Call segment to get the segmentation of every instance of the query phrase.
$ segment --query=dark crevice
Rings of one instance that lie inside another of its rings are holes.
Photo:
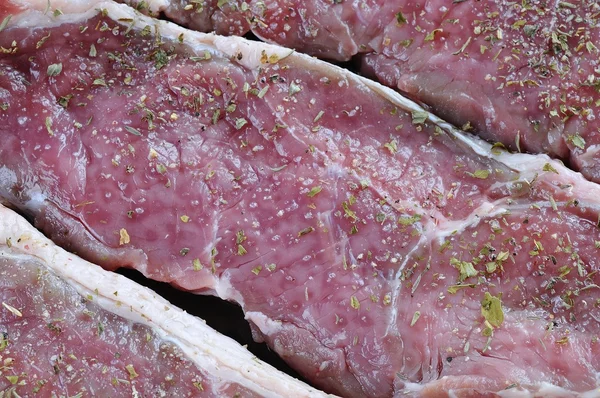
[[[338,66],[351,72],[358,74],[360,74],[360,64],[361,60],[357,55],[351,59],[345,62],[341,61],[336,61],[327,59],[319,58],[321,61]],[[251,31],[250,31],[243,35],[242,37],[250,41],[264,42]],[[277,45],[277,43],[266,41],[268,43]],[[371,80],[376,80],[375,78]]]
[[[171,19],[167,17],[164,11],[159,11],[158,14],[153,16],[156,19],[173,23],[177,23]]]
[[[248,31],[243,37],[248,40],[253,41],[262,42],[262,40],[255,35],[252,31]]]
[[[212,296],[198,295],[179,290],[166,283],[158,282],[145,278],[140,272],[130,269],[119,269],[118,273],[152,290],[176,306],[195,316],[205,320],[208,325],[220,333],[233,339],[242,345],[247,346],[248,350],[258,358],[291,376],[306,382],[274,352],[270,350],[266,344],[253,341],[250,327],[244,316],[242,309],[237,305]]]
[[[340,67],[350,72],[354,73],[358,75],[360,74],[360,62],[356,59],[358,58],[353,58],[347,61],[326,61],[329,63]]]

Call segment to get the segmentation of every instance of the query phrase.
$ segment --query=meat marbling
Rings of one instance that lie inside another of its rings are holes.
[[[598,272],[600,187],[545,156],[506,153],[456,130],[393,91],[341,69],[280,47],[188,31],[172,24],[142,16],[126,6],[107,2],[79,14],[65,6],[61,13],[26,11],[14,15],[1,33],[0,78],[0,194],[4,201],[30,214],[41,229],[59,243],[109,269],[135,267],[150,277],[199,293],[212,293],[241,304],[256,333],[303,375],[326,390],[348,396],[418,395],[423,396],[532,396],[597,396],[600,364]]]
[[[600,30],[600,5],[596,0],[554,1],[535,0],[515,1],[381,0],[351,1],[311,0],[288,0],[216,1],[191,2],[180,0],[123,0],[155,13],[164,12],[166,16],[184,25],[203,31],[215,30],[222,34],[244,34],[250,30],[260,38],[329,59],[346,60],[361,53],[363,73],[375,76],[381,81],[431,106],[435,113],[453,123],[475,131],[487,140],[500,142],[514,150],[545,153],[563,160],[592,180],[600,182],[600,61],[599,56]]]
[[[237,343],[217,333],[200,320],[171,305],[152,292],[119,275],[105,271],[59,248],[10,209],[0,206],[0,353],[0,397],[28,397],[32,396],[73,397],[97,396],[132,397],[240,396],[249,397],[269,396],[286,397],[292,396],[319,397],[323,394],[259,361]]]

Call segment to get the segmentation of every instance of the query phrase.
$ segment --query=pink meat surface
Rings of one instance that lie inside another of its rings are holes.
[[[181,0],[116,0],[130,5],[140,11],[156,16],[163,14],[167,18],[186,27],[203,32],[214,32],[224,35],[243,35],[251,31],[262,39],[284,45],[313,55],[335,60],[345,61],[360,52],[373,51],[370,41],[375,39],[395,17],[400,1],[367,0],[363,1],[315,0],[306,1],[296,0],[252,0],[248,1],[230,0],[225,1],[219,0],[191,1]]]
[[[236,1],[204,0],[198,1],[178,0],[163,2],[151,0],[115,0],[119,2],[128,4],[138,11],[157,17],[163,15],[167,18],[187,27],[204,32],[209,32],[213,31],[219,34],[226,35],[243,35],[250,31],[252,17],[244,11],[250,10],[246,5],[242,11],[241,5]],[[85,1],[95,1],[93,0],[82,0]]]
[[[187,2],[169,1],[165,14],[179,23],[201,30],[215,30],[223,34],[244,34],[249,28],[260,38],[328,59],[345,60],[362,53],[362,71],[430,106],[433,111],[456,125],[473,130],[487,140],[500,142],[514,150],[548,154],[561,159],[593,181],[600,181],[600,94],[600,6],[596,0],[558,1],[535,0],[520,2],[497,0],[493,1],[403,0],[334,1],[328,0],[263,0],[244,3],[239,1],[209,2],[210,6],[186,7]]]
[[[121,397],[184,397],[193,396],[222,397],[279,397],[318,398],[326,395],[273,368],[255,357],[245,348],[207,326],[205,322],[172,305],[152,291],[116,273],[107,271],[59,248],[14,211],[0,207],[0,397]]]
[[[165,341],[150,328],[122,318],[103,309],[94,303],[95,295],[83,297],[71,286],[58,277],[33,257],[3,252],[0,258],[0,355],[0,395],[10,397],[29,397],[33,396],[54,397],[83,397],[88,396],[119,397],[132,396],[149,397],[232,396],[258,396],[251,391],[234,383],[226,384],[199,368],[184,355],[175,344]]]
[[[327,390],[347,396],[389,396],[393,394],[483,396],[504,391],[558,391],[564,395],[598,388],[597,374],[600,369],[598,275],[600,188],[543,156],[494,154],[473,139],[451,134],[426,121],[427,113],[406,111],[389,101],[400,97],[344,71],[300,55],[276,56],[282,49],[244,41],[197,34],[126,11],[126,6],[107,5],[103,14],[46,28],[8,27],[0,33],[0,46],[9,50],[0,55],[0,195],[3,201],[23,210],[55,241],[109,269],[132,267],[155,279],[195,292],[212,293],[241,304],[257,334],[308,379]],[[214,47],[246,49],[229,57]],[[256,68],[245,62],[254,55],[262,60]]]

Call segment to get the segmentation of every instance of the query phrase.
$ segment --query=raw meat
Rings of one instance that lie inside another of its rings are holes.
[[[223,396],[319,397],[323,394],[259,361],[237,343],[207,327],[203,321],[189,315],[158,297],[152,292],[116,274],[110,273],[60,249],[14,212],[0,206],[0,327],[0,396],[14,397],[45,396],[81,397],[86,396],[144,396],[148,397]]]
[[[362,71],[432,107],[434,113],[468,130],[472,129],[491,142],[500,142],[514,150],[545,153],[563,160],[592,180],[600,183],[600,63],[599,59],[600,27],[600,4],[595,0],[557,1],[529,0],[522,2],[499,0],[490,1],[404,0],[385,1],[381,0],[354,1],[302,0],[208,1],[196,2],[162,0],[143,2],[153,12],[160,11],[177,22],[203,31],[215,29],[222,34],[243,34],[250,30],[261,38],[325,58],[344,60],[362,53]]]
[[[55,241],[107,268],[135,267],[148,276],[197,293],[211,293],[240,304],[260,337],[314,384],[344,396],[437,395],[564,396],[597,392],[600,363],[598,285],[600,187],[545,156],[512,155],[456,131],[390,89],[330,65],[280,47],[194,32],[137,14],[129,7],[107,2],[82,15],[68,12],[56,17],[32,11],[14,15],[0,36],[0,45],[9,51],[0,57],[0,137],[0,193],[4,201],[24,211]]]

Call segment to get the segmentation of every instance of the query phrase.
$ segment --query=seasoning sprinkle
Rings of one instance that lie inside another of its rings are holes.
[[[195,382],[191,383],[200,391],[204,391],[204,389],[202,383],[202,382],[195,381]]]
[[[121,228],[119,232],[120,237],[119,244],[122,245],[129,244],[130,242],[130,237],[126,229],[125,228]]]
[[[277,172],[282,170],[286,168],[288,165],[286,164],[278,167],[273,167],[269,168],[274,172]]]
[[[396,20],[398,25],[402,25],[406,23],[407,23],[407,19],[404,16],[402,12],[398,12],[396,15]]]
[[[130,379],[133,379],[138,377],[139,375],[135,370],[134,366],[132,364],[128,364],[127,366],[126,364],[126,370],[128,371]]]
[[[130,126],[125,126],[126,131],[132,134],[137,136],[141,136],[142,135],[140,131],[135,128],[134,128]]]
[[[314,228],[312,227],[308,227],[302,230],[298,233],[298,237],[301,237],[310,233],[314,231]]]
[[[239,130],[245,126],[248,123],[246,119],[242,118],[238,118],[235,123],[235,126],[237,130]]]
[[[466,288],[474,288],[477,286],[474,284],[459,284],[457,285],[452,285],[448,287],[447,291],[451,294],[455,294],[460,290]]]
[[[104,79],[98,78],[96,79],[94,79],[94,81],[92,83],[93,86],[100,86],[107,87],[107,85]]]
[[[203,267],[202,263],[201,263],[199,258],[195,258],[192,263],[193,269],[195,271],[199,271],[203,269]]]
[[[293,82],[292,82],[289,87],[289,91],[288,92],[289,96],[292,96],[297,93],[301,91],[302,89],[301,87]]]
[[[14,315],[18,317],[22,317],[22,312],[10,305],[5,303],[6,302],[2,302],[2,305],[9,311]]]
[[[4,332],[2,333],[0,333],[0,352],[1,352],[9,345],[8,334]]]
[[[50,117],[46,117],[45,122],[45,126],[50,137],[54,136],[54,133],[52,129],[52,120]]]
[[[17,384],[19,380],[19,376],[17,375],[11,375],[9,376],[5,376],[8,381],[13,385],[15,385]],[[9,389],[9,393],[10,395],[10,391]]]
[[[312,188],[307,195],[309,197],[314,197],[322,191],[322,187],[320,186],[316,186]]]
[[[54,64],[50,64],[47,68],[47,75],[50,77],[54,77],[59,75],[62,71],[63,67],[62,63],[58,63]]]
[[[473,263],[459,260],[455,258],[450,258],[450,264],[459,271],[459,281],[462,282],[466,279],[477,276],[479,272],[474,268]]]
[[[393,139],[388,143],[386,143],[385,142],[384,147],[388,149],[391,154],[393,155],[398,152],[397,140]]]
[[[47,35],[43,37],[38,41],[36,45],[36,49],[37,49],[41,48],[46,41],[50,38],[51,34],[51,32]]]
[[[504,314],[502,308],[502,303],[499,295],[498,297],[492,296],[489,292],[485,292],[484,298],[481,302],[481,313],[485,320],[495,327],[501,326],[504,320]]]
[[[463,45],[459,50],[453,53],[453,55],[458,55],[462,53],[468,46],[471,42],[472,41],[472,37],[469,37]]]
[[[0,24],[0,32],[1,32],[6,28],[12,17],[12,15],[8,15],[8,16],[4,18],[2,22]]]
[[[428,120],[429,113],[425,111],[413,111],[412,113],[411,111],[412,120],[412,124],[415,125],[426,123],[424,122]]]
[[[265,86],[258,92],[257,97],[261,99],[265,96],[269,89],[269,86]]]
[[[586,143],[584,139],[578,134],[574,135],[570,135],[568,138],[569,143],[570,142],[576,147],[583,150],[585,149],[585,145]]]
[[[558,174],[560,173],[549,163],[546,163],[543,167],[543,171],[548,172],[552,172]]]
[[[320,120],[322,116],[323,116],[325,112],[322,110],[321,110],[314,119],[314,120],[312,121],[316,123],[319,119]]]
[[[421,315],[420,311],[415,311],[415,312],[412,318],[410,325],[412,327],[414,326],[420,317]]]
[[[473,173],[468,172],[466,173],[472,177],[480,179],[487,179],[489,176],[491,171],[483,169],[481,170],[477,170]]]
[[[443,32],[443,29],[434,29],[433,31],[426,35],[424,41],[432,41],[435,39],[436,33],[441,32],[439,33]]]

